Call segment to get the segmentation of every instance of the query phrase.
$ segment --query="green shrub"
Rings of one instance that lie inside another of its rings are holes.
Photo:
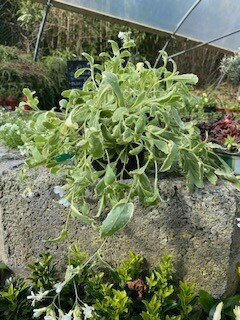
[[[173,267],[170,255],[164,255],[157,266],[150,271],[147,267],[147,262],[140,256],[130,250],[128,260],[122,262],[114,269],[110,267],[103,270],[101,266],[102,259],[96,253],[90,257],[84,252],[80,251],[77,245],[72,245],[69,251],[68,263],[65,274],[60,280],[56,272],[53,257],[48,253],[44,253],[29,266],[31,273],[28,278],[14,277],[8,278],[5,283],[0,286],[0,320],[29,320],[37,318],[47,320],[83,320],[90,319],[95,320],[99,319],[106,320],[224,320],[239,320],[240,310],[240,295],[235,295],[222,299],[214,299],[208,292],[201,290],[198,293],[193,284],[189,284],[185,281],[176,280],[173,275]]]
[[[23,145],[24,144],[23,139],[23,135],[28,135],[29,131],[28,123],[29,123],[31,117],[32,116],[27,114],[23,114],[22,115],[20,111],[10,112],[6,112],[2,110],[0,110],[0,139],[4,144],[10,148],[16,148]]]
[[[37,318],[50,320],[57,319],[106,319],[113,320],[124,319],[165,320],[196,319],[200,314],[196,295],[193,291],[193,286],[183,282],[173,282],[171,256],[164,256],[157,267],[151,271],[147,271],[143,258],[133,252],[129,252],[129,259],[123,262],[115,269],[104,273],[92,267],[94,257],[88,258],[86,254],[79,251],[78,246],[73,246],[69,257],[72,264],[67,267],[64,279],[60,282],[55,275],[52,256],[45,253],[30,266],[32,273],[29,279],[11,278],[0,289],[0,318],[17,320]]]
[[[41,109],[50,109],[58,105],[60,95],[63,90],[68,88],[67,77],[67,69],[65,60],[57,57],[51,57],[42,62],[34,63],[32,57],[23,53],[18,49],[10,47],[0,46],[0,96],[3,100],[9,95],[18,100],[21,99],[23,88],[27,87],[37,92],[39,99]]]
[[[221,72],[227,76],[228,78],[234,85],[239,86],[240,84],[240,50],[237,50],[233,56],[225,57],[221,62],[220,68]]]

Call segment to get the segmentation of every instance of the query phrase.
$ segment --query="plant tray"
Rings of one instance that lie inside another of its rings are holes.
[[[219,153],[219,155],[233,170],[236,175],[240,175],[240,155],[238,155]]]

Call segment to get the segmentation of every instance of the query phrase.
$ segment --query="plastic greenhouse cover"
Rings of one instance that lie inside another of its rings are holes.
[[[183,17],[194,4],[197,0],[65,0],[52,0],[53,5],[67,9],[81,12],[91,14],[97,17],[104,17],[118,23],[141,27],[147,30],[155,32],[161,32],[172,33],[176,28]],[[200,42],[207,42],[240,29],[240,0],[201,0],[179,29],[176,35]],[[210,44],[229,51],[236,51],[240,46],[240,32],[217,41]],[[46,3],[44,0],[35,0],[39,2]]]

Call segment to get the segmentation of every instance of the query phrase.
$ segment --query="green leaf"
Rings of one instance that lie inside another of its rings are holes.
[[[209,173],[205,173],[206,177],[208,180],[212,185],[216,185],[218,178],[213,172],[207,172]]]
[[[82,52],[82,56],[84,56],[89,62],[92,67],[94,63],[94,58],[90,55],[88,53],[84,52],[83,54]]]
[[[80,69],[79,69],[75,72],[74,77],[77,78],[81,76],[86,70],[91,70],[88,68],[82,68]]]
[[[102,73],[103,77],[103,82],[107,82],[112,88],[114,92],[118,98],[120,106],[120,107],[124,107],[125,105],[123,95],[121,89],[119,85],[117,76],[114,74],[106,71]]]
[[[131,219],[133,215],[134,210],[134,206],[133,203],[118,202],[115,206],[114,206],[108,214],[106,218],[103,222],[100,228],[100,231],[101,237],[107,237],[112,235],[118,231],[126,225]]]
[[[35,161],[35,162],[39,163],[43,161],[44,159],[42,155],[37,148],[36,146],[32,151],[32,155]]]
[[[103,192],[106,186],[104,182],[104,179],[100,179],[96,185],[95,190],[95,191],[97,195],[98,196],[102,195]]]
[[[136,46],[135,42],[133,41],[135,40],[131,40],[129,41],[124,43],[122,47],[123,48],[125,49],[130,48]]]
[[[119,122],[123,117],[124,115],[128,113],[128,109],[124,107],[119,107],[121,108],[117,108],[114,112],[112,116],[112,120],[115,124],[115,122]]]
[[[184,74],[178,75],[174,74],[170,76],[167,80],[169,79],[170,80],[179,81],[184,83],[195,84],[198,82],[198,77],[196,75],[192,74]]]
[[[158,140],[154,139],[153,142],[157,149],[158,149],[163,152],[163,153],[168,154],[169,150],[168,145],[168,143],[161,139]]]
[[[119,55],[119,48],[118,44],[114,41],[112,40],[107,41],[111,44],[112,49],[113,53],[115,56]]]
[[[127,50],[125,50],[120,53],[120,58],[124,58],[132,56],[131,55],[131,53]]]
[[[40,131],[45,129],[42,123],[43,123],[44,120],[45,122],[45,115],[46,114],[42,113],[37,117],[36,123],[35,121],[34,128],[38,131]]]
[[[104,182],[106,186],[109,185],[110,185],[115,181],[116,177],[114,172],[111,166],[108,164],[106,168],[106,172],[104,176]]]
[[[141,104],[144,100],[146,94],[145,91],[140,93],[135,101],[132,106],[129,107],[132,108],[133,108]]]
[[[192,150],[186,151],[188,150],[181,150],[181,155],[183,155],[182,159],[183,163],[183,166],[186,173],[187,181],[187,186],[190,191],[193,190],[193,186],[197,186],[199,188],[203,188],[204,184],[203,183],[203,168],[201,160],[195,154],[190,151]]]
[[[236,306],[240,306],[240,296],[239,294],[237,295],[231,296],[223,300],[224,304],[224,310],[229,309],[232,311],[232,309]]]
[[[93,131],[89,137],[89,151],[92,155],[94,159],[98,159],[102,157],[103,157],[104,153],[102,137],[100,136],[100,132],[98,131],[94,132]]]
[[[91,224],[95,223],[95,221],[87,216],[80,213],[74,205],[71,205],[71,216],[75,217],[76,218],[82,222],[89,224]]]
[[[99,54],[99,57],[110,58],[111,58],[110,54],[106,52],[103,52]]]
[[[55,239],[44,240],[44,242],[55,243],[60,241],[66,238],[68,233],[67,234],[67,230],[65,229],[63,229],[60,233],[58,237],[54,238]]]
[[[170,169],[174,161],[177,159],[178,155],[178,147],[174,142],[170,141],[168,145],[169,145],[170,150],[160,169],[161,173],[162,172],[166,171]]]
[[[179,127],[183,129],[184,125],[184,124],[179,115],[178,111],[174,108],[173,108],[172,112],[172,116],[175,121]]]
[[[147,121],[146,116],[145,114],[140,114],[136,122],[135,127],[135,132],[138,134],[140,134],[145,131],[145,126]]]
[[[142,144],[138,146],[129,151],[129,154],[132,155],[138,155],[143,149],[144,145]]]
[[[124,143],[128,143],[132,141],[133,140],[133,136],[132,132],[130,128],[125,128],[127,129],[123,132],[122,137],[122,139],[121,139]]]
[[[57,126],[51,122],[47,121],[43,121],[43,123],[42,123],[45,128],[50,129],[50,130],[55,128]]]
[[[71,112],[65,122],[65,124],[68,128],[72,128],[76,130],[78,129],[78,125],[75,121],[75,124],[72,119],[72,117],[73,113]]]

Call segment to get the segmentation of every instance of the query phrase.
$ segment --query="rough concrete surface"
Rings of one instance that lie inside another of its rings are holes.
[[[23,163],[23,158],[20,156],[18,151],[13,149],[6,149],[0,142],[0,175],[4,173],[9,170],[13,169],[19,166]]]
[[[110,264],[114,264],[127,257],[128,250],[132,250],[146,258],[150,265],[156,265],[164,253],[172,254],[176,276],[196,284],[196,288],[209,291],[216,297],[233,293],[237,285],[237,278],[235,272],[236,263],[240,260],[240,230],[236,225],[236,219],[239,215],[239,193],[232,188],[231,184],[220,181],[216,187],[206,184],[204,189],[196,189],[191,195],[186,191],[184,178],[169,178],[159,180],[159,187],[168,200],[153,207],[144,207],[135,200],[135,212],[131,223],[116,235],[109,239],[103,251],[103,256]],[[46,169],[41,168],[30,172],[30,178],[21,185],[18,181],[18,168],[6,171],[0,175],[0,257],[16,274],[28,274],[26,266],[44,250],[48,250],[54,254],[59,270],[64,266],[66,256],[67,246],[76,241],[83,250],[93,253],[99,246],[100,240],[96,233],[78,221],[71,219],[69,227],[69,236],[66,241],[54,244],[43,241],[56,237],[63,228],[68,210],[57,202],[58,198],[53,191],[53,186],[63,183],[50,175]],[[30,199],[22,196],[27,185],[31,187],[33,195]],[[2,162],[0,162],[0,174],[2,171]]]

